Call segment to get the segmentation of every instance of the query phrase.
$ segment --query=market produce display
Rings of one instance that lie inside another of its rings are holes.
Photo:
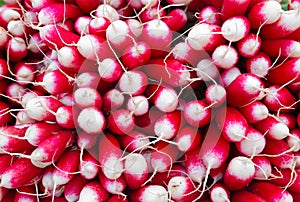
[[[238,202],[242,201],[277,202],[296,202],[300,200],[300,1],[250,0],[37,0],[4,0],[0,10],[0,202],[159,202]]]

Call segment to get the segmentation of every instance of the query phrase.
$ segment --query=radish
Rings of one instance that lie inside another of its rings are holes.
[[[218,84],[213,84],[208,86],[205,92],[205,97],[207,104],[212,106],[213,107],[218,107],[222,105],[225,101],[226,99],[226,91],[224,87],[222,85]]]
[[[35,67],[33,65],[27,64],[24,62],[20,62],[16,64],[14,68],[14,72],[16,79],[17,82],[22,85],[22,84],[25,85],[33,81],[35,76]]]
[[[229,190],[239,190],[247,186],[248,183],[253,179],[255,172],[255,168],[253,162],[249,158],[241,156],[240,156],[233,158],[229,163],[224,176],[224,183]]]
[[[282,57],[298,58],[300,55],[300,43],[296,41],[288,39],[270,39],[268,40],[266,39],[262,41],[261,51],[265,53],[271,57],[275,57],[279,55]]]
[[[120,17],[118,13],[115,8],[114,9],[111,5],[105,4],[100,4],[99,6],[99,3],[97,9],[96,7],[95,16],[98,17],[105,17],[107,18],[112,22],[120,19],[118,18]],[[79,0],[81,1],[83,0]]]
[[[91,17],[87,16],[81,16],[77,18],[74,24],[75,31],[79,34],[81,35],[82,34],[89,34],[89,31],[88,26],[91,20]]]
[[[100,93],[95,89],[88,87],[83,87],[76,89],[74,93],[74,102],[77,107],[82,109],[85,108],[92,107],[101,108],[102,106],[102,99]]]
[[[39,54],[42,52],[44,53],[48,51],[49,48],[46,45],[42,40],[39,33],[34,33],[30,38],[28,42],[28,46],[27,47],[32,53]],[[1,48],[1,44],[0,46]]]
[[[260,196],[248,191],[242,190],[243,191],[238,191],[234,193],[233,194],[231,198],[231,201],[234,202],[244,201],[245,202],[250,202],[254,201],[261,202],[266,202],[266,200],[261,197]]]
[[[56,112],[56,121],[60,127],[68,129],[73,129],[75,128],[74,119],[74,115],[73,106],[62,106],[58,108]]]
[[[131,132],[133,130],[134,126],[134,117],[129,110],[123,109],[119,109],[111,113],[107,120],[108,124],[108,128],[113,132],[119,135],[127,134]]]
[[[126,187],[126,183],[125,179],[123,175],[120,177],[116,179],[110,179],[105,176],[101,171],[99,174],[99,176],[100,182],[104,189],[108,192],[112,194],[114,194],[125,195],[122,193]]]
[[[222,72],[221,77],[222,82],[225,88],[229,86],[232,82],[233,81],[240,75],[241,75],[241,72],[237,67],[233,67],[229,69],[226,69]]]
[[[146,97],[139,95],[141,96],[135,96],[129,99],[127,103],[127,109],[132,112],[133,112],[133,115],[138,116],[140,116],[146,114],[149,109],[149,103]]]
[[[279,114],[278,117],[280,120],[282,122],[287,125],[290,130],[291,130],[295,129],[297,124],[296,121],[297,121],[295,116],[291,115],[293,114],[285,113],[285,114],[283,113],[281,114]]]
[[[96,181],[92,181],[92,182],[87,183],[83,188],[80,193],[80,196],[78,202],[83,202],[87,200],[91,202],[104,202],[108,200],[109,196],[109,194],[103,187],[100,183]]]
[[[98,134],[102,133],[103,129],[105,128],[106,122],[105,118],[103,114],[98,108],[94,107],[88,107],[81,110],[77,117],[77,123],[80,128],[84,131],[89,134]]]
[[[61,48],[60,48],[57,53],[58,61],[63,67],[63,69],[68,71],[77,72],[79,71],[85,59],[79,52],[76,48],[77,47],[69,46],[65,46]]]
[[[168,200],[168,193],[166,189],[162,186],[158,185],[148,185],[144,186],[129,196],[130,197],[130,201],[149,202],[155,201],[158,202],[167,202]]]
[[[186,152],[185,157],[186,155],[186,161],[185,159],[186,167],[186,171],[191,180],[200,184],[200,185],[202,184],[202,180],[205,178],[206,168],[203,161],[200,156],[200,147],[198,147],[193,150]]]
[[[272,184],[269,182],[254,182],[249,186],[249,190],[254,193],[258,195],[267,201],[283,201],[292,202],[293,200],[293,199],[290,193],[284,190],[277,186]]]
[[[93,179],[98,174],[100,169],[98,161],[88,152],[84,152],[82,156],[82,161],[80,162],[79,169],[81,176],[86,179],[89,180]],[[90,149],[86,147],[85,147],[85,149]]]
[[[250,104],[242,107],[239,110],[247,121],[249,123],[256,123],[265,119],[269,116],[269,110],[267,106],[263,103],[259,101],[255,101]]]
[[[255,156],[254,158],[253,156],[252,162],[253,162],[255,166],[255,170],[254,179],[259,180],[266,180],[271,177],[275,177],[272,173],[272,167],[271,163],[267,157],[263,156]]]
[[[84,0],[75,0],[75,1],[79,7],[84,13],[88,14],[92,11],[96,9],[99,4],[99,1],[89,0],[88,1]]]
[[[1,110],[0,119],[0,126],[6,125],[11,119],[12,121],[12,117],[9,113],[5,113],[3,112],[7,110],[8,111],[9,111],[11,107],[5,102],[0,101],[0,112]]]
[[[214,62],[214,64],[220,68],[227,69],[229,69],[235,66],[235,65],[238,61],[239,57],[237,50],[234,47],[226,45],[220,45],[213,51],[212,58]]]
[[[26,43],[24,39],[19,37],[14,37],[10,39],[9,39],[7,43],[6,44],[7,55],[7,59],[12,62],[16,62],[20,61],[25,58],[28,52]]]
[[[119,62],[112,58],[105,58],[105,59],[98,63],[98,72],[100,76],[100,79],[107,82],[115,82],[119,80],[123,73],[123,71],[121,65],[120,66]]]
[[[146,160],[142,154],[132,153],[130,154],[129,154],[125,157],[124,166],[125,171],[124,172],[124,176],[126,180],[127,184],[127,185],[130,189],[135,190],[141,187],[146,181],[148,177],[148,171],[149,173],[147,161]]]
[[[219,11],[216,7],[212,6],[206,6],[198,13],[198,17],[197,17],[199,22],[204,22],[210,24],[220,25],[221,21],[221,15],[218,13]]]
[[[192,201],[198,197],[199,193],[195,192],[193,192],[195,188],[193,183],[188,177],[180,176],[175,176],[170,179],[170,180],[167,187],[171,198],[176,201]]]
[[[258,34],[249,34],[246,36],[237,43],[238,50],[241,55],[245,57],[252,57],[256,55],[259,52],[263,42],[264,44],[265,42],[265,40],[264,39],[262,43],[262,41]]]
[[[7,168],[8,167],[13,163],[14,159],[13,157],[8,154],[1,154],[0,157],[0,176],[4,173]],[[3,191],[5,190],[1,190],[0,192]]]
[[[37,180],[41,174],[43,170],[42,169],[35,166],[31,163],[29,159],[25,158],[19,158],[9,167],[5,170],[1,177],[1,184],[0,182],[1,187],[4,187],[9,189],[18,188],[28,184],[29,183],[33,180]],[[24,175],[24,173],[25,172],[28,174]]]
[[[258,52],[255,56],[248,58],[247,57],[246,64],[247,72],[250,73],[254,74],[259,77],[265,77],[268,73],[268,72],[271,67],[271,61],[270,57],[262,52]]]
[[[189,126],[185,126],[187,127],[181,128],[176,136],[176,142],[178,149],[179,150],[185,152],[190,151],[196,148],[200,144],[201,140],[201,135],[199,131],[195,128]]]
[[[148,83],[147,76],[144,72],[137,70],[129,70],[131,71],[124,72],[120,78],[118,84],[119,87],[122,92],[127,93],[134,96],[135,95],[139,95],[144,92],[147,87]]]
[[[106,30],[110,23],[109,19],[108,19],[104,17],[99,17],[91,19],[88,25],[88,29],[90,34],[97,35],[103,38],[106,38]]]
[[[225,39],[231,42],[235,42],[239,41],[246,36],[247,36],[250,30],[250,23],[248,19],[246,17],[242,16],[235,16],[228,18],[222,25],[221,30],[223,34],[222,34]]]
[[[40,168],[44,168],[47,166],[51,165],[52,162],[57,160],[68,146],[73,143],[74,139],[74,132],[70,131],[62,131],[48,138],[39,144],[37,148],[31,153],[30,158],[33,165]]]
[[[85,72],[80,72],[80,73],[77,77],[75,82],[78,88],[84,87],[97,88],[100,78],[99,74],[95,72],[83,71]]]
[[[7,25],[7,31],[11,33],[13,36],[18,37],[24,37],[25,33],[28,33],[29,31],[25,25],[21,20],[14,20],[10,21]]]
[[[114,195],[111,197],[110,198],[107,202],[128,202],[128,200],[124,197],[118,195]]]
[[[186,25],[188,18],[187,20],[187,16],[184,10],[180,9],[174,9],[171,11],[165,16],[167,18],[163,18],[162,21],[165,22],[170,29],[171,31],[175,31],[175,32],[180,30]]]
[[[280,173],[283,176],[280,178],[275,178],[270,181],[271,183],[281,187],[284,187],[288,189],[288,191],[295,192],[295,193],[299,193],[300,192],[299,185],[300,181],[299,170],[291,171],[293,170],[287,169],[282,169],[281,168]]]
[[[69,79],[67,75],[63,73],[59,70],[51,70],[53,71],[46,72],[43,78],[42,85],[47,92],[53,95],[61,94],[64,93],[68,93],[72,91],[73,89],[72,83]],[[65,85],[60,85],[63,84]]]
[[[210,199],[215,202],[223,202],[230,201],[230,194],[227,188],[222,184],[218,183],[213,185],[210,191]]]
[[[125,98],[123,94],[119,90],[115,89],[111,89],[106,93],[104,94],[103,99],[103,108],[105,111],[109,111],[113,109],[117,109],[123,105]]]
[[[184,107],[184,114],[183,114],[185,119],[191,126],[198,127],[202,127],[206,125],[210,122],[211,116],[211,110],[205,102],[200,100],[195,100],[188,102]]]
[[[147,135],[142,132],[141,132],[134,130],[129,133],[130,134],[120,136],[119,138],[119,142],[123,149],[127,152],[139,151],[144,149],[148,144],[149,146],[150,141]]]
[[[224,0],[222,4],[221,10],[222,16],[223,21],[224,21],[229,18],[233,16],[237,16],[242,15],[246,12],[247,9],[249,4],[250,4],[250,0],[237,1],[235,0]],[[236,8],[237,8],[238,6],[238,9],[233,9]]]
[[[70,202],[74,202],[78,200],[80,195],[80,193],[83,188],[87,183],[87,179],[86,181],[81,175],[77,174],[78,175],[74,175],[70,181],[65,185],[64,194],[65,199]]]

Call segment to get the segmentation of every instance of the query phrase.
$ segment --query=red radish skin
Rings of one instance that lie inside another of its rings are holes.
[[[117,109],[123,105],[125,99],[124,95],[118,90],[116,89],[112,89],[105,94],[104,93],[103,100],[103,109],[106,111],[110,111],[112,109]]]
[[[107,18],[103,17],[97,17],[99,18],[95,18],[91,19],[88,25],[88,29],[90,34],[97,35],[103,38],[106,38],[106,32],[105,32],[107,28],[110,24],[110,22]]]
[[[250,58],[247,58],[246,63],[246,68],[248,73],[251,73],[256,75],[259,77],[264,77],[268,74],[269,70],[271,67],[271,61],[270,57],[262,52],[258,52],[256,55]]]
[[[200,145],[201,139],[201,135],[199,131],[195,128],[188,126],[185,127],[179,130],[178,134],[176,136],[176,140],[177,146],[180,151],[185,152],[190,151],[194,149],[198,146]]]
[[[16,193],[14,198],[14,202],[20,202],[24,201],[35,202],[37,201],[37,197],[33,195],[36,193],[36,190],[34,186],[23,186],[25,187],[20,187]]]
[[[16,79],[17,82],[22,85],[22,84],[25,85],[33,81],[35,77],[35,67],[33,65],[27,64],[24,62],[19,62],[21,63],[17,63],[14,68],[14,72]]]
[[[134,117],[130,112],[129,110],[123,109],[119,109],[111,113],[107,120],[109,129],[113,132],[119,135],[127,134],[133,130],[134,126]]]
[[[269,110],[267,106],[263,103],[259,101],[255,101],[250,104],[242,107],[239,110],[247,121],[249,123],[256,123],[265,119],[269,116]]]
[[[180,176],[175,176],[170,179],[170,180],[167,187],[171,198],[176,201],[192,201],[196,199],[199,195],[199,193],[195,192],[193,192],[195,188],[193,183],[188,177]]]
[[[280,57],[299,58],[300,54],[300,43],[296,41],[288,39],[272,39],[268,40],[266,39],[262,41],[261,51],[271,57],[278,57],[276,56],[280,55]]]
[[[75,1],[79,7],[84,13],[88,14],[92,11],[96,9],[99,4],[99,1],[89,0],[88,1],[84,0],[75,0]]]
[[[279,117],[280,121],[287,125],[290,130],[292,130],[296,128],[297,126],[295,125],[297,125],[296,121],[297,121],[295,116],[291,115],[293,114],[285,113],[280,113],[282,114],[278,115],[278,119]]]
[[[96,175],[97,176],[100,170],[99,164],[97,160],[88,152],[85,152],[82,157],[82,161],[80,162],[79,169],[80,173],[82,177],[88,180],[94,179]]]
[[[23,186],[30,182],[32,180],[38,178],[40,174],[42,174],[43,169],[37,167],[33,165],[30,161],[30,159],[24,158],[19,158],[9,167],[6,170],[2,175],[1,178],[1,187],[4,187],[9,189],[18,188]],[[24,173],[28,173],[25,176]]]
[[[130,189],[135,190],[141,187],[146,181],[147,180],[149,171],[147,162],[143,155],[142,154],[132,153],[130,154],[129,154],[125,157],[124,166],[125,171],[124,174],[125,180],[126,178],[127,185]]]
[[[237,50],[234,47],[226,45],[221,45],[214,49],[214,50],[212,54],[212,58],[216,66],[223,69],[229,69],[235,66],[235,65],[238,61],[239,57]]]
[[[259,180],[266,180],[270,177],[273,176],[272,173],[272,167],[271,163],[267,157],[263,156],[256,156],[254,157],[253,157],[252,161],[255,165],[255,170],[254,179]]]
[[[187,103],[184,107],[184,114],[183,114],[185,119],[191,126],[198,127],[202,127],[206,125],[210,122],[211,116],[211,109],[209,109],[207,104],[203,101],[199,100],[195,100]]]
[[[266,200],[261,197],[260,196],[248,191],[242,190],[243,191],[239,191],[234,193],[233,194],[231,198],[231,201],[234,202],[244,201],[245,202],[250,202],[254,201],[261,202],[266,202]]]
[[[1,58],[0,59],[0,79],[3,79],[2,75],[4,76],[8,76],[9,74],[9,70],[8,65],[6,61],[7,60],[5,60]]]
[[[213,84],[208,86],[205,92],[205,95],[206,101],[208,105],[212,105],[212,107],[218,107],[223,104],[226,100],[226,91],[224,87],[222,85],[218,84]]]
[[[232,107],[227,107],[226,111],[226,115],[224,114],[224,110],[223,109],[219,109],[216,113],[216,120],[219,127],[222,128],[222,134],[225,139],[231,142],[240,142],[244,137],[245,139],[249,127],[247,121],[239,111]],[[225,119],[224,120],[224,115],[225,115]]]
[[[120,177],[116,179],[110,179],[105,176],[101,171],[99,174],[99,176],[100,182],[104,189],[109,193],[114,194],[118,194],[123,195],[122,193],[126,187],[127,184],[126,183],[125,179],[123,175]]]
[[[64,196],[66,200],[70,202],[74,202],[78,200],[80,195],[80,193],[83,188],[87,183],[87,180],[82,177],[81,175],[77,174],[65,185],[64,192]]]
[[[12,62],[17,62],[22,60],[23,59],[24,59],[28,52],[26,43],[23,38],[18,37],[14,37],[10,39],[9,39],[7,43],[6,42],[7,57],[8,55],[7,59]]]
[[[222,20],[224,21],[229,18],[233,16],[243,16],[246,11],[250,3],[250,0],[237,1],[235,0],[224,0],[222,4],[221,10],[222,16]],[[234,9],[237,8],[238,6],[238,9]]]
[[[83,109],[82,109],[77,117],[77,123],[80,128],[85,132],[92,135],[95,134],[101,134],[106,125],[106,120],[101,110],[95,107],[88,107]]]
[[[121,65],[120,66],[119,62],[112,58],[107,58],[98,63],[98,72],[100,76],[100,79],[107,82],[115,82],[119,80],[123,73],[123,71]]]
[[[80,193],[80,196],[78,202],[83,202],[87,200],[91,202],[104,202],[108,200],[109,198],[109,194],[103,187],[100,183],[96,181],[91,181],[93,182],[90,182],[84,186]]]
[[[188,19],[187,20],[187,16],[184,10],[180,9],[174,9],[166,15],[166,18],[163,18],[162,21],[164,21],[170,29],[171,31],[175,31],[176,32],[181,30],[186,24]]]
[[[154,132],[156,136],[158,136],[159,139],[165,139],[169,140],[174,138],[177,134],[181,125],[181,118],[182,116],[181,111],[172,111],[174,112],[167,113],[158,119],[156,121],[154,125]]]
[[[147,185],[143,187],[136,191],[132,194],[129,197],[130,201],[144,202],[148,202],[150,198],[152,201],[161,202],[167,202],[168,200],[168,193],[166,189],[162,186],[158,185]]]
[[[64,46],[58,50],[57,56],[58,61],[63,67],[63,69],[69,71],[74,72],[78,72],[80,69],[85,59],[79,52],[76,48],[77,47]]]
[[[14,159],[13,157],[8,154],[1,154],[0,157],[0,176],[4,173],[7,168],[13,163]],[[0,192],[3,191],[2,189]]]
[[[228,190],[225,185],[218,183],[213,185],[210,191],[210,199],[214,202],[223,202],[230,201],[230,194]]]
[[[144,149],[148,144],[149,146],[150,141],[146,134],[143,134],[145,133],[134,130],[129,133],[130,134],[120,136],[118,139],[119,139],[119,142],[123,149],[127,152],[139,151]]]
[[[231,83],[231,84],[227,86],[226,90],[227,94],[227,103],[235,107],[240,107],[249,104],[257,98],[260,94],[264,84],[263,83],[260,79],[260,78],[253,74],[249,73],[245,73],[236,77]],[[239,100],[234,98],[239,97]]]
[[[0,190],[0,199],[1,201],[5,199],[4,198],[9,191],[10,190],[3,187],[1,187]]]
[[[95,16],[98,17],[105,17],[109,19],[111,23],[112,22],[118,20],[119,20],[120,17],[116,9],[111,6],[107,4],[100,4],[99,6],[99,3],[97,9],[96,7]]]
[[[299,187],[300,181],[299,170],[291,171],[293,170],[287,169],[282,169],[281,168],[280,173],[282,176],[281,178],[275,178],[270,181],[271,183],[281,187],[283,187],[287,188],[288,191],[296,193],[300,193],[300,189]],[[294,181],[290,182],[291,178]],[[292,173],[293,172],[295,173]]]
[[[232,68],[224,70],[221,75],[221,79],[223,84],[225,88],[229,86],[232,82],[233,81],[240,75],[241,75],[241,74],[240,70],[236,67],[232,67]]]
[[[0,50],[4,50],[6,44],[9,38],[8,37],[6,29],[4,27],[0,27]]]
[[[73,143],[74,139],[75,139],[74,134],[75,136],[74,132],[70,131],[62,131],[48,138],[39,144],[37,148],[31,153],[30,158],[33,165],[40,168],[44,168],[50,165],[51,165],[52,161],[56,161],[61,155],[68,146]]]
[[[253,162],[249,158],[241,156],[240,156],[233,158],[229,163],[224,176],[224,183],[228,189],[233,191],[240,190],[245,187],[246,187],[249,182],[253,179],[255,172],[255,168]]]
[[[201,22],[203,21],[210,24],[220,25],[221,21],[221,14],[220,16],[219,11],[216,7],[212,6],[206,6],[208,7],[205,7],[199,12],[198,17],[198,21]]]
[[[79,34],[81,35],[84,34],[89,34],[88,26],[92,18],[88,16],[81,16],[77,18],[74,24],[75,31]]]
[[[200,156],[200,147],[193,150],[186,152],[185,157],[186,155],[186,161],[185,159],[186,167],[186,171],[188,175],[191,179],[192,181],[197,182],[200,184],[202,184],[202,180],[205,178],[206,168],[203,161]]]
[[[62,106],[58,108],[56,112],[56,121],[60,127],[67,129],[74,129],[75,127],[74,120],[73,109],[74,111],[73,106]]]
[[[129,200],[124,197],[118,195],[114,195],[106,202],[129,202],[127,201]]]
[[[249,186],[249,190],[254,193],[258,195],[267,201],[283,201],[292,202],[293,200],[293,199],[290,193],[277,186],[272,184],[269,182],[254,182]]]
[[[115,179],[119,178],[122,174],[124,169],[124,165],[121,161],[122,152],[120,146],[116,137],[111,134],[105,134],[99,138],[99,153],[98,157],[101,168],[102,171],[107,178],[111,179]]]
[[[260,50],[262,43],[262,41],[259,35],[255,34],[248,34],[248,35],[244,37],[244,38],[239,41],[238,41],[237,45],[239,53],[244,57],[252,57],[256,55]],[[265,40],[263,41],[264,43],[265,41]]]
[[[68,77],[59,70],[55,70],[45,73],[44,77],[43,78],[42,85],[47,92],[53,95],[56,95],[64,93],[68,93],[72,91],[73,89],[71,82],[70,82]],[[62,85],[63,84],[65,85]]]

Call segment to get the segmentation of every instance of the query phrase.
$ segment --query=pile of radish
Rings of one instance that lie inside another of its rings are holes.
[[[241,201],[284,202],[300,201],[300,0],[289,0],[287,7],[282,7],[281,1],[269,0],[66,0],[4,0],[5,4],[0,10],[0,202],[107,202],[165,202],[174,201],[237,202]]]

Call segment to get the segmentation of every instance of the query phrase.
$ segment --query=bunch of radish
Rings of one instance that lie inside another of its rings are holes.
[[[300,201],[300,0],[289,0],[287,8],[283,8],[279,1],[271,0],[107,0],[4,0],[5,4],[0,9],[0,202],[107,202],[164,202],[199,201],[224,202],[233,201],[290,202]]]

